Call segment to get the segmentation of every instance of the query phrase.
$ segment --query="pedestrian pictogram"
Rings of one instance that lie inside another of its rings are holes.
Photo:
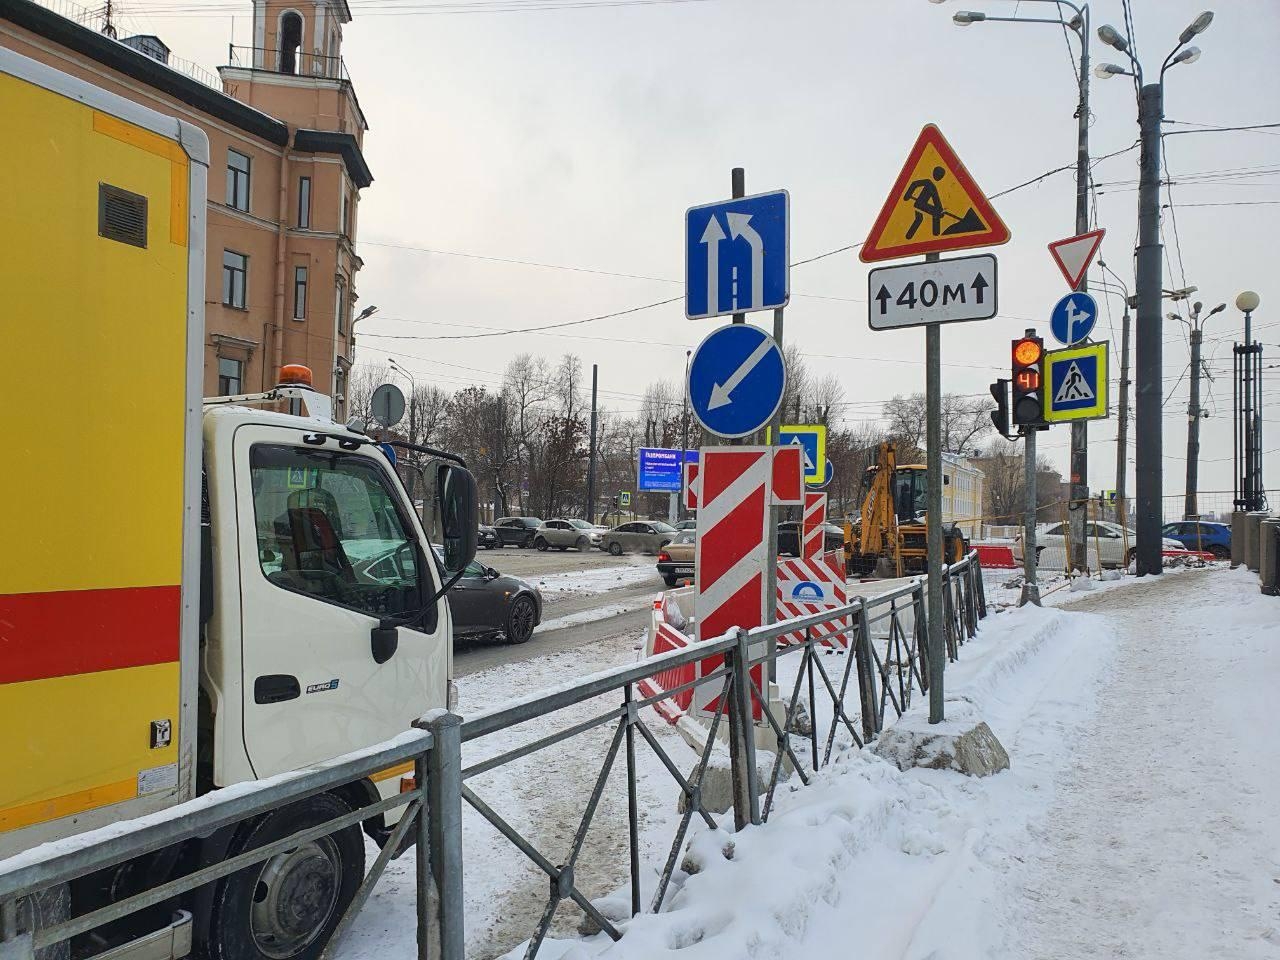
[[[1075,236],[1048,244],[1049,251],[1072,291],[1078,288],[1105,235],[1105,229],[1098,229]]]
[[[1063,345],[1070,346],[1086,339],[1092,331],[1096,323],[1098,312],[1096,300],[1088,293],[1079,292],[1066,295],[1055,304],[1050,317],[1051,332]]]
[[[1051,423],[1108,417],[1108,341],[1049,351],[1044,354],[1045,379],[1044,404],[1044,421]]]
[[[930,124],[923,128],[859,253],[861,261],[870,262],[932,252],[1004,244],[1011,237],[1008,229],[936,126]]]
[[[1095,394],[1085,377],[1078,362],[1072,361],[1067,368],[1061,384],[1058,388],[1054,398],[1054,404],[1060,408],[1069,403],[1092,401],[1096,399]]]

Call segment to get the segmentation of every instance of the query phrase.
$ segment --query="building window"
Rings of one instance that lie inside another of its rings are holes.
[[[345,291],[343,281],[339,280],[336,286],[335,317],[337,333],[341,335],[345,334]]]
[[[246,309],[246,295],[248,258],[244,255],[224,250],[223,269],[223,296],[222,301],[224,305],[241,309]]]
[[[226,202],[227,206],[247,212],[250,206],[250,177],[251,161],[250,157],[229,148],[228,152],[227,169]]]
[[[301,16],[295,12],[291,11],[285,14],[280,21],[279,54],[279,72],[287,74],[299,74],[298,64],[303,30],[303,22]]]
[[[299,183],[297,224],[299,228],[309,229],[311,225],[310,213],[311,209],[311,177],[301,177]]]
[[[298,320],[305,320],[306,316],[307,286],[308,282],[308,271],[306,267],[295,267],[293,319]]]
[[[348,192],[344,178],[341,192],[340,203],[340,231],[342,235],[349,236],[349,229],[348,217],[349,213],[348,198]]]
[[[223,357],[218,357],[218,395],[227,396],[242,394],[244,361]]]

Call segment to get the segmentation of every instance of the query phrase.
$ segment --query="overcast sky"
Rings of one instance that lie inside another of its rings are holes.
[[[990,23],[957,29],[950,15],[966,6],[996,15],[1052,16],[1051,4],[1008,0],[716,0],[514,12],[425,13],[443,0],[349,0],[355,20],[346,27],[344,55],[370,126],[364,148],[376,180],[360,200],[360,302],[380,309],[359,327],[359,360],[396,360],[447,388],[497,381],[504,364],[517,353],[576,354],[599,367],[605,404],[632,413],[645,384],[657,376],[680,379],[686,353],[718,322],[685,320],[681,302],[551,332],[472,339],[437,339],[581,319],[683,295],[683,210],[730,195],[730,167],[745,166],[748,194],[781,187],[790,190],[792,259],[804,259],[862,241],[921,125],[939,125],[982,188],[992,194],[1074,161],[1076,137],[1074,61],[1060,27]],[[1166,288],[1195,285],[1206,307],[1229,303],[1205,330],[1210,372],[1202,437],[1201,490],[1231,490],[1231,343],[1242,322],[1231,301],[1244,288],[1262,295],[1254,325],[1273,363],[1280,363],[1280,284],[1275,283],[1280,192],[1280,129],[1169,136],[1166,147],[1176,219],[1165,209]],[[866,322],[866,266],[850,250],[793,269],[785,340],[800,344],[812,371],[838,373],[846,392],[846,420],[875,417],[884,398],[923,389],[923,331],[871,332]],[[1066,290],[1045,245],[1074,233],[1074,175],[1063,173],[994,201],[1014,236],[999,254],[1001,315],[992,321],[943,327],[944,390],[977,395],[1007,370],[1008,342],[1030,324],[1048,335],[1048,309]],[[1169,72],[1165,130],[1280,122],[1280,1],[1220,0],[1199,61]],[[158,33],[179,55],[212,67],[223,62],[233,27],[227,0],[175,14],[173,0],[126,0],[127,24]],[[1138,152],[1134,150],[1096,164],[1097,224],[1108,231],[1101,256],[1132,285]],[[1165,495],[1182,494],[1185,460],[1188,347],[1183,325],[1165,322]],[[1092,79],[1091,153],[1095,158],[1128,147],[1137,137],[1135,95],[1129,78]],[[1151,75],[1206,0],[1132,0],[1137,52]],[[1115,418],[1090,424],[1090,487],[1114,487]],[[1280,486],[1280,417],[1268,413],[1265,468],[1270,487]],[[1042,434],[1041,449],[1065,470],[1068,429]],[[449,252],[635,275],[631,278],[465,258]],[[1094,335],[1119,341],[1121,301],[1115,298]],[[1097,0],[1093,22],[1123,24],[1120,0]],[[250,43],[250,2],[233,21],[236,42]],[[1270,412],[1280,400],[1280,371],[1270,370],[1264,399]],[[1094,64],[1121,56],[1093,39]]]

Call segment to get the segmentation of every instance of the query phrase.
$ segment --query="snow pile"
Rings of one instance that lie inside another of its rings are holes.
[[[656,558],[650,557],[631,556],[620,560],[618,564],[605,567],[592,567],[538,576],[526,575],[522,578],[535,583],[548,603],[564,597],[602,594],[618,587],[636,585],[651,581],[659,583],[656,567]]]
[[[698,872],[676,874],[664,913],[628,919],[624,938],[615,944],[602,935],[587,940],[547,942],[539,956],[551,960],[682,957],[688,960],[740,960],[747,957],[846,956],[855,941],[860,956],[927,956],[926,942],[941,947],[953,938],[992,943],[995,933],[973,930],[978,919],[946,904],[951,889],[993,885],[996,878],[989,850],[1017,847],[1028,823],[1051,801],[1054,775],[1065,765],[1071,736],[1092,707],[1096,673],[1111,649],[1110,634],[1102,617],[1025,607],[984,623],[978,637],[964,646],[962,660],[947,667],[947,713],[950,718],[982,716],[1010,750],[1012,770],[978,781],[945,771],[900,770],[867,750],[845,750],[804,789],[796,778],[781,786],[769,824],[734,834],[704,831],[693,838],[688,859]],[[921,698],[911,713],[927,709]],[[522,956],[523,945],[507,956]]]

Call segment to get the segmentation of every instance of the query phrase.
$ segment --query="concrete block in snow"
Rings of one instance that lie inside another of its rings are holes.
[[[988,776],[1010,767],[1009,756],[985,721],[945,721],[939,724],[929,724],[924,716],[908,716],[883,733],[874,746],[876,754],[893,763],[902,771],[916,766],[937,769],[951,769],[969,776]]]

